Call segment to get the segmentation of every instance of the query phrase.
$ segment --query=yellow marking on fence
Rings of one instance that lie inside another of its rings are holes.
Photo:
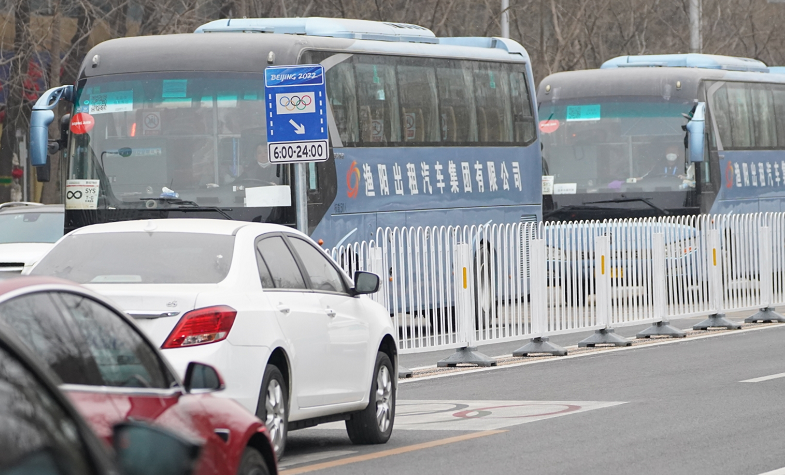
[[[605,257],[603,254],[601,257],[601,274],[604,275],[605,273]]]
[[[717,255],[716,248],[714,248],[713,251],[713,265],[716,266],[717,266]]]
[[[463,288],[466,289],[467,289],[467,271],[466,267],[463,267]]]

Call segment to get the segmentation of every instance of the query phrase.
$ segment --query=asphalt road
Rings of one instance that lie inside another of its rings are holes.
[[[339,423],[293,432],[281,465],[282,473],[357,474],[378,473],[401,474],[418,473],[436,474],[477,473],[482,475],[524,473],[569,474],[761,474],[785,467],[785,410],[781,402],[785,393],[785,325],[777,325],[612,351],[597,352],[571,358],[551,359],[532,364],[457,374],[436,379],[410,380],[400,384],[396,428],[388,444],[377,446],[353,446]]]

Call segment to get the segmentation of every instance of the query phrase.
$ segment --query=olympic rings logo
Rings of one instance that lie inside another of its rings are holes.
[[[82,198],[82,191],[68,191],[66,194],[66,198],[69,200],[73,199],[77,199],[78,200]]]
[[[312,101],[312,97],[308,95],[304,95],[301,97],[296,95],[290,96],[282,95],[279,99],[279,104],[283,107],[290,111],[299,110],[303,110],[307,107],[311,105]]]

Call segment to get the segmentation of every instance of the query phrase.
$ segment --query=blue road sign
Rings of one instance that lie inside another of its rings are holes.
[[[315,162],[327,160],[329,155],[328,144],[328,133],[326,109],[326,93],[323,67],[319,65],[301,65],[297,66],[267,67],[265,73],[265,96],[268,115],[267,120],[267,135],[269,160],[274,163]]]

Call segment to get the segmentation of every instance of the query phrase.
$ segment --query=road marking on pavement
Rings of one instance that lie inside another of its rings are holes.
[[[674,339],[653,343],[648,343],[644,345],[635,345],[626,347],[602,349],[602,351],[594,351],[539,360],[531,360],[497,366],[475,368],[420,377],[403,379],[399,379],[398,384],[408,384],[435,379],[465,375],[475,374],[479,372],[494,371],[534,364],[541,364],[591,356],[597,357],[603,355],[622,351],[639,350],[654,347],[673,344],[679,344],[693,341],[732,335],[736,335],[756,331],[778,328],[780,329],[785,328],[783,325],[768,325],[764,326],[730,331],[724,331],[716,333],[681,339]],[[436,368],[435,364],[417,369]],[[567,347],[568,350],[573,347]],[[510,355],[504,355],[505,358]]]
[[[785,468],[780,468],[782,469],[778,469],[760,474],[761,475],[785,475]]]
[[[624,404],[623,402],[571,401],[543,401],[477,400],[473,401],[437,400],[409,400],[396,403],[396,413],[395,430],[494,430],[526,423]]]
[[[774,374],[772,375],[755,378],[750,379],[741,381],[739,382],[746,383],[754,383],[766,381],[785,377],[785,373],[777,373],[779,374]]]
[[[611,401],[526,401],[504,400],[398,400],[396,406],[395,431],[412,430],[487,431],[568,415],[625,404],[625,402]],[[313,429],[326,429],[345,430],[344,424],[339,422],[321,425]]]
[[[476,432],[448,438],[407,446],[337,460],[281,471],[279,475],[294,475],[346,465],[354,463],[362,462],[376,459],[440,446],[506,432],[503,430],[492,430],[488,431]]]
[[[357,451],[327,451],[322,452],[290,456],[283,457],[283,461],[278,463],[279,470],[280,469],[291,466],[314,462],[331,458],[340,457],[357,453]]]

